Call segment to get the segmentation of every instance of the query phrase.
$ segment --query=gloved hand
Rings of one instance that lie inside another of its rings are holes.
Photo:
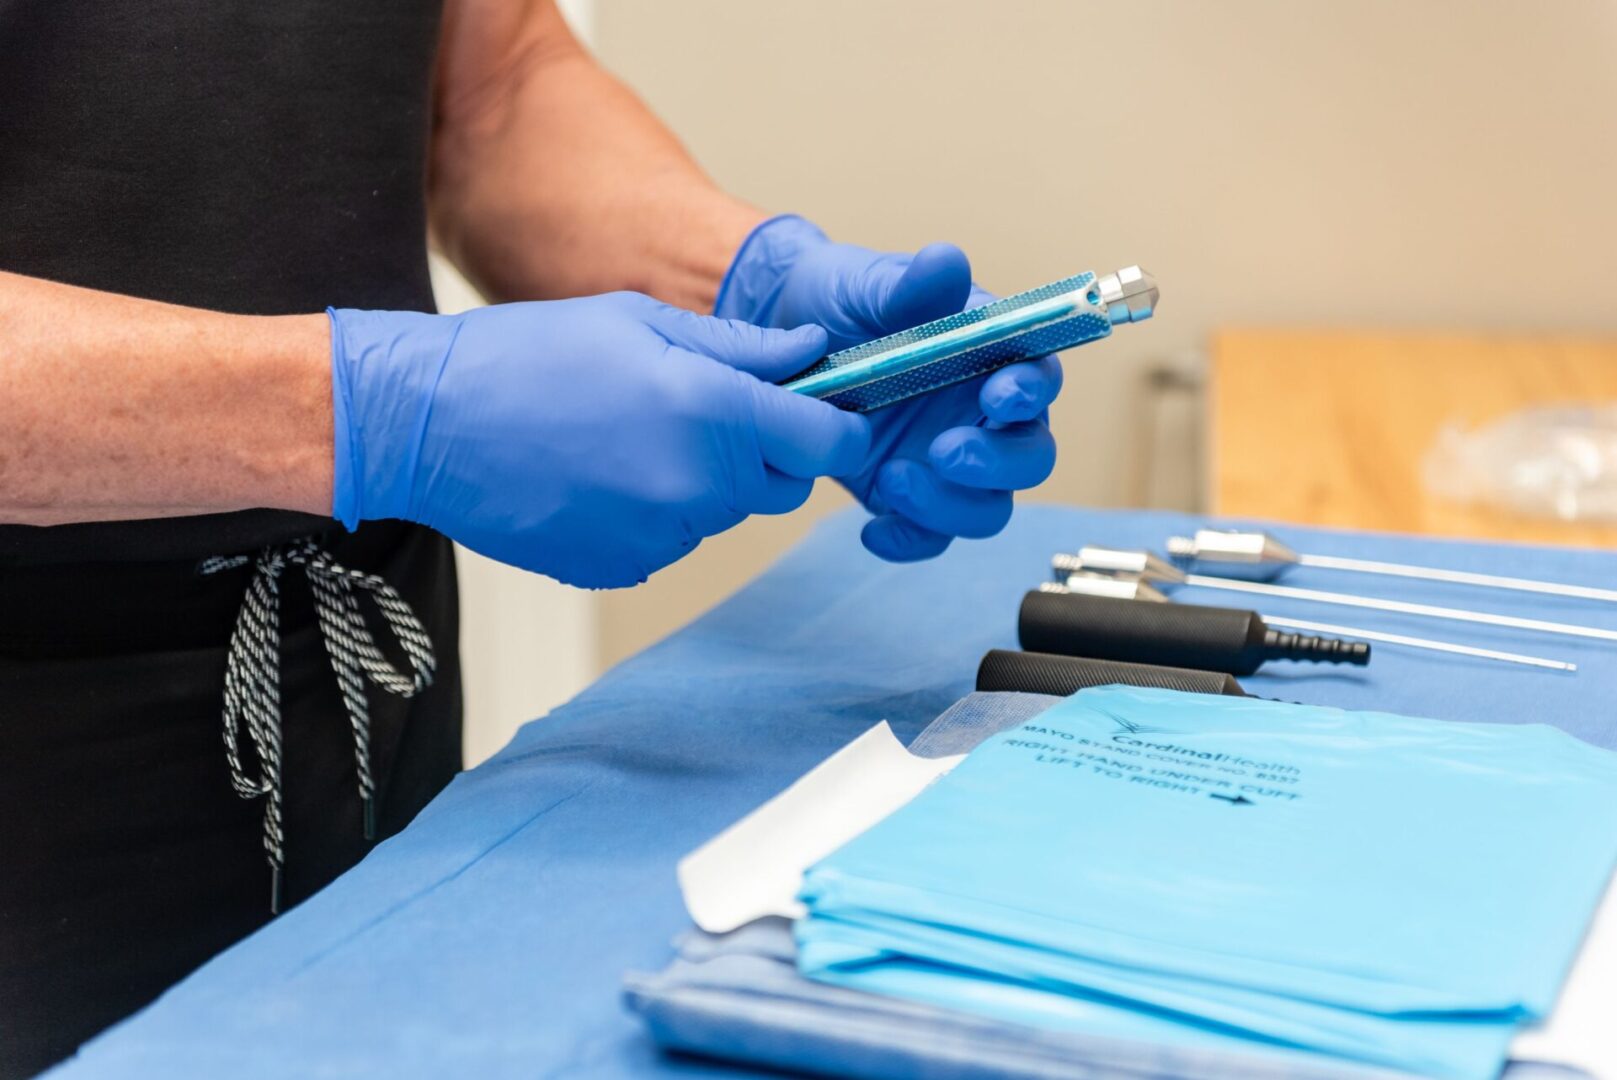
[[[979,538],[997,534],[1010,519],[1013,491],[1039,485],[1053,470],[1056,450],[1045,412],[1061,388],[1062,370],[1053,356],[1007,366],[991,374],[869,413],[874,439],[864,466],[841,481],[875,516],[862,531],[866,548],[891,561],[917,560],[941,554],[955,536]],[[763,223],[742,245],[719,292],[715,314],[776,328],[814,323],[827,329],[832,352],[988,302],[992,297],[972,284],[967,256],[953,245],[933,244],[912,255],[878,253],[829,241],[815,225],[788,215]]]
[[[636,583],[752,513],[785,513],[806,500],[815,476],[855,473],[868,455],[870,431],[866,420],[769,384],[805,367],[826,351],[826,334],[817,327],[777,330],[699,316],[629,292],[583,299],[500,305],[449,317],[407,312],[331,310],[335,429],[334,516],[351,528],[364,519],[401,518],[431,526],[482,554],[577,585],[605,588]]]

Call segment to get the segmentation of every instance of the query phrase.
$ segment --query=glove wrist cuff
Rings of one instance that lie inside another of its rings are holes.
[[[417,465],[437,384],[454,341],[459,319],[416,312],[393,312],[327,308],[332,338],[333,468],[332,516],[352,531],[362,521],[394,518],[413,520],[412,509]]]
[[[357,437],[357,426],[352,421],[352,394],[349,365],[346,361],[343,343],[343,327],[337,309],[327,307],[326,314],[330,323],[332,378],[333,442],[332,516],[352,532],[360,521],[359,477],[362,472],[363,453]]]
[[[767,219],[752,230],[739,247],[720,285],[714,307],[714,316],[762,324],[773,307],[786,275],[803,249],[829,241],[825,233],[815,225],[799,215],[783,214]]]

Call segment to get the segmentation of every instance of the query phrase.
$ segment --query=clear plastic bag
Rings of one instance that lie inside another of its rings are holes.
[[[1468,430],[1452,425],[1445,428],[1423,462],[1422,473],[1427,492],[1445,499],[1487,505],[1522,515],[1570,521],[1617,521],[1617,403],[1541,406],[1520,410],[1491,423]]]

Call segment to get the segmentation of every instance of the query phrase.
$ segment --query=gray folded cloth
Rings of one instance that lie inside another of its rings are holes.
[[[893,1080],[1140,1080],[1191,1076],[1200,1080],[1367,1080],[1403,1075],[1360,1067],[1225,1053],[1048,1032],[813,982],[797,975],[790,922],[766,918],[723,936],[692,930],[677,941],[678,958],[655,975],[630,975],[625,983],[628,1006],[642,1016],[656,1042],[666,1048],[824,1076]]]
[[[625,1003],[643,1018],[653,1039],[664,1048],[779,1069],[856,1080],[1212,1080],[1388,1080],[1405,1074],[1286,1051],[1269,1054],[1220,1051],[1047,1031],[810,981],[798,975],[790,922],[771,917],[719,936],[692,929],[675,942],[677,957],[658,974],[631,973],[625,980]],[[911,743],[910,751],[927,758],[966,753],[986,737],[1034,717],[1060,699],[1040,694],[972,693],[945,711]],[[1561,1066],[1516,1062],[1506,1070],[1506,1080],[1576,1080],[1588,1074]]]

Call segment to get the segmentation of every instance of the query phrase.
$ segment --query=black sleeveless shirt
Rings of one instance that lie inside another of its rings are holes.
[[[426,260],[425,168],[432,70],[439,16],[437,0],[145,0],[136,4],[74,0],[0,0],[0,269],[112,292],[242,314],[311,313],[330,306],[433,310]],[[330,520],[267,510],[152,521],[36,527],[0,525],[0,566],[39,562],[182,559],[238,551],[331,527]]]
[[[0,1080],[35,1073],[269,918],[262,799],[242,799],[231,786],[220,731],[227,648],[254,566],[202,575],[197,562],[315,533],[337,561],[384,578],[416,612],[438,651],[437,680],[411,699],[369,688],[370,754],[381,837],[397,832],[459,768],[460,712],[454,567],[449,542],[418,525],[378,521],[349,534],[327,517],[260,510],[188,518],[47,527],[0,527]],[[240,314],[313,313],[334,306],[432,310],[425,244],[425,173],[439,0],[0,0],[0,269],[89,287]],[[286,847],[284,904],[298,903],[368,851],[356,794],[355,742],[305,581],[289,570],[282,587],[279,641]]]

